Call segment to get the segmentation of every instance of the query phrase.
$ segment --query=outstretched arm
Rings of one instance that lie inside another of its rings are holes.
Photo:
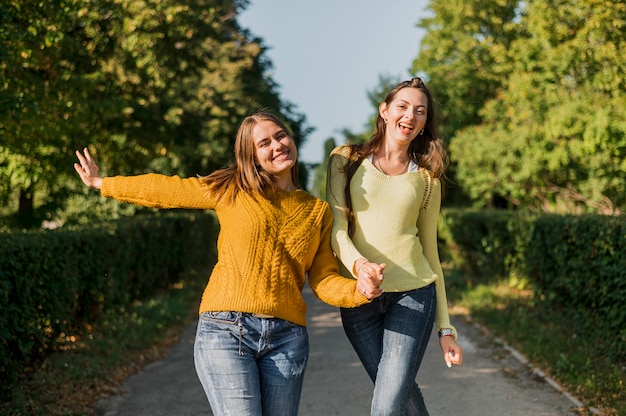
[[[99,168],[86,147],[83,152],[75,151],[79,162],[73,165],[85,185],[91,188],[100,190],[102,196],[137,205],[156,208],[215,209],[216,201],[208,192],[206,188],[197,177],[187,178],[181,178],[177,176],[167,176],[153,173],[133,176],[119,176],[102,178],[99,173]]]
[[[102,185],[102,178],[99,174],[99,168],[90,154],[88,148],[84,148],[82,155],[80,151],[76,151],[76,155],[80,163],[74,163],[74,167],[84,184],[89,187],[95,189],[100,189]]]

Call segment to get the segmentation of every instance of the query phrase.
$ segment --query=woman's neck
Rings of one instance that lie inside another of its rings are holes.
[[[408,146],[400,146],[396,145],[386,142],[384,142],[374,153],[374,158],[378,159],[382,159],[391,162],[395,162],[406,163],[409,159],[408,150]]]
[[[276,188],[287,192],[292,191],[297,189],[291,178],[290,174],[289,177],[274,177],[274,181]]]

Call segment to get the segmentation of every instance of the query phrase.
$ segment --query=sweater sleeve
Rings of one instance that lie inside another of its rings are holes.
[[[355,279],[347,278],[339,274],[338,270],[337,261],[332,251],[330,244],[330,237],[333,220],[332,214],[325,203],[325,210],[324,208],[320,238],[320,242],[313,260],[311,268],[308,271],[309,284],[314,294],[324,302],[333,306],[348,308],[359,306],[364,304],[370,302],[365,296],[357,291],[356,286],[357,281]]]
[[[330,156],[327,177],[326,197],[330,205],[333,217],[333,224],[331,236],[331,246],[336,255],[347,269],[356,277],[356,272],[354,268],[355,261],[364,257],[355,246],[348,232],[348,220],[345,209],[346,203],[345,201],[344,188],[347,178],[343,168],[347,162],[347,147],[339,147],[334,149]]]
[[[196,178],[181,178],[177,176],[166,176],[158,174],[147,174],[135,176],[119,176],[103,178],[101,190],[101,195],[124,202],[154,208],[214,209],[215,201],[211,198],[205,186]]]
[[[438,330],[445,328],[453,329],[456,340],[457,335],[457,331],[450,323],[444,277],[439,256],[437,242],[437,228],[441,203],[441,184],[439,180],[432,180],[430,184],[431,189],[423,207],[420,212],[417,224],[418,227],[419,237],[423,250],[424,255],[431,267],[438,277],[436,281],[436,289],[437,305],[435,323]]]

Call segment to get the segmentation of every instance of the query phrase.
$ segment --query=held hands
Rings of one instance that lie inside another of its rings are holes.
[[[453,364],[458,365],[462,364],[463,349],[458,345],[455,339],[451,336],[441,336],[439,339],[440,346],[442,350],[446,364],[449,368]]]
[[[379,264],[370,262],[363,258],[355,261],[355,268],[357,279],[357,290],[370,300],[379,296],[383,293],[383,289],[379,288],[383,280],[383,271],[385,267],[385,263]]]
[[[79,152],[81,151],[76,151],[76,155],[80,163],[74,163],[74,167],[84,184],[93,189],[101,189],[102,179],[99,175],[99,168],[91,156],[87,148],[84,148],[84,155]]]

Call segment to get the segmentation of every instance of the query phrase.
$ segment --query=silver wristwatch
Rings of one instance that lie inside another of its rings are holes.
[[[439,338],[440,337],[446,336],[450,336],[454,337],[454,332],[453,330],[448,328],[445,328],[438,331]]]

